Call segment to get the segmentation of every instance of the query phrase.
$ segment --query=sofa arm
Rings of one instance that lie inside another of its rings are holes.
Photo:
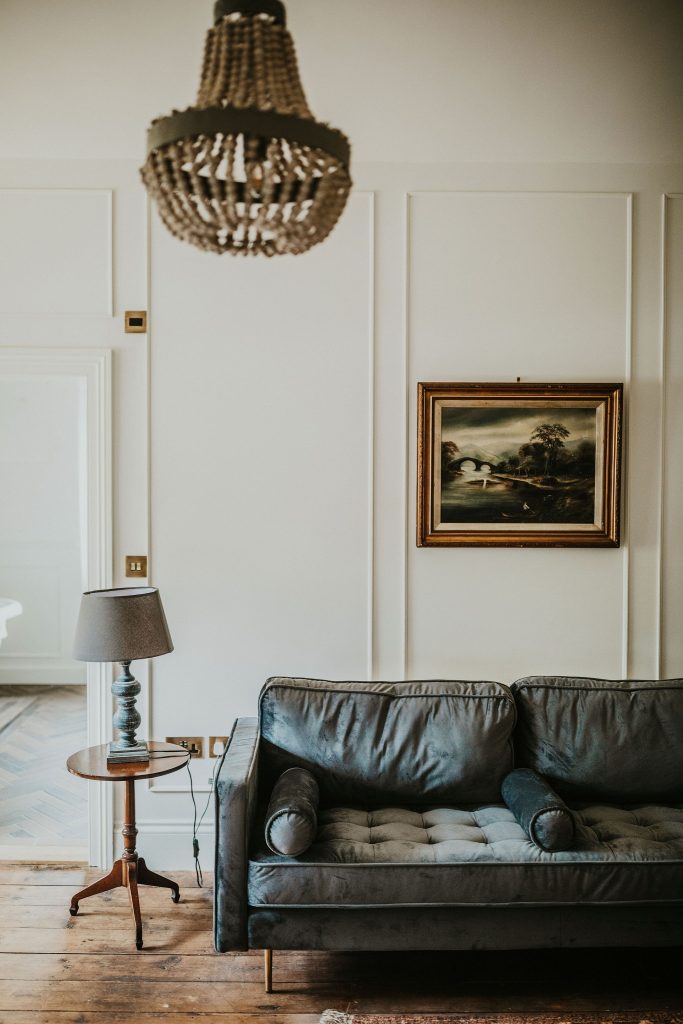
[[[248,905],[247,898],[248,846],[257,800],[258,753],[259,739],[257,719],[243,717],[236,722],[215,783],[216,837],[214,894],[214,942],[216,950],[220,952],[248,949],[247,926]]]

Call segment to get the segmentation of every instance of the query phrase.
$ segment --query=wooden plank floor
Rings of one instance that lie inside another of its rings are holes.
[[[84,901],[77,918],[68,915],[70,895],[97,876],[97,872],[73,867],[0,865],[0,1023],[5,1024],[246,1024],[316,1024],[324,1008],[370,1013],[408,1012],[477,1015],[500,1013],[557,1014],[558,1024],[574,1011],[588,1024],[598,1010],[632,1014],[635,1022],[658,1010],[677,1015],[683,1008],[681,950],[584,951],[517,953],[361,954],[274,953],[274,993],[264,994],[261,953],[216,955],[212,948],[210,887],[200,891],[189,873],[174,874],[181,886],[181,904],[174,905],[164,890],[141,889],[145,949],[136,953],[126,892],[121,890]]]

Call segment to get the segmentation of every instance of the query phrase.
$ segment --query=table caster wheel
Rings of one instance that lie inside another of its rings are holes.
[[[69,911],[71,916],[76,916],[78,913],[78,905],[74,906],[70,906]]]
[[[180,896],[179,892],[173,892],[172,897],[172,901],[176,904],[178,904],[180,900]]]
[[[136,949],[140,951],[143,947],[143,941],[141,938],[137,938],[136,941]]]

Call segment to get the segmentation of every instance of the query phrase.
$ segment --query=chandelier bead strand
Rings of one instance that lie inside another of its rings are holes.
[[[143,182],[157,204],[162,221],[174,236],[207,251],[246,255],[301,254],[328,236],[344,210],[351,187],[349,168],[350,147],[345,135],[313,118],[301,84],[293,41],[285,25],[285,11],[279,0],[217,0],[215,24],[207,34],[196,106],[155,120],[150,127],[147,159],[141,171]]]

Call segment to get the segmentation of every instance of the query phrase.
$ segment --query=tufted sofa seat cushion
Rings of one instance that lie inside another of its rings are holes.
[[[338,807],[321,811],[315,843],[298,859],[273,855],[260,839],[251,855],[248,877],[249,906],[302,907],[466,906],[683,902],[683,807],[643,806],[627,808],[591,805],[574,808],[578,832],[573,850],[547,854],[532,843],[505,805],[488,805],[465,809],[447,807],[419,810],[396,808],[369,810]]]

